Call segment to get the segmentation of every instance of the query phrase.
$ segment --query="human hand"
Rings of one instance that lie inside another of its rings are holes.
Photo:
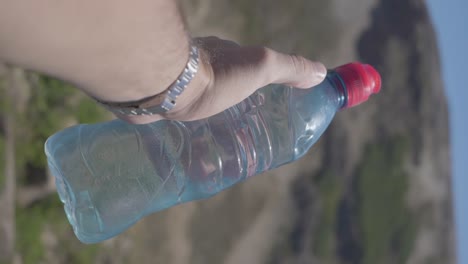
[[[201,119],[214,115],[244,100],[258,89],[272,83],[285,85],[300,88],[310,88],[322,82],[325,77],[327,71],[323,64],[311,61],[300,56],[280,53],[266,47],[254,46],[240,46],[234,42],[213,37],[205,37],[193,39],[200,51],[200,68],[195,77],[182,94],[178,97],[176,106],[170,111],[162,115],[146,116],[120,116],[118,117],[129,122],[139,124],[152,122],[163,119],[186,121]]]
[[[176,79],[187,62],[189,46],[189,37],[176,1],[171,0],[99,1],[65,1],[58,5],[54,0],[30,1],[26,4],[21,1],[0,1],[0,60],[28,69],[59,78],[72,84],[90,96],[104,102],[132,102],[153,96],[162,92]],[[190,120],[205,118],[218,113],[240,102],[260,88],[271,83],[278,83],[303,88],[309,88],[321,82],[327,71],[321,63],[314,63],[300,56],[282,54],[264,47],[248,47],[240,46],[233,42],[212,37],[194,39],[200,47],[201,57],[199,71],[178,99],[175,107],[164,115],[144,116],[118,116],[132,123],[150,123],[161,119]]]

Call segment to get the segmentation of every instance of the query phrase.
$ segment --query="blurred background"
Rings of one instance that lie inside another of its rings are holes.
[[[303,159],[251,179],[210,199],[181,205],[145,218],[126,232],[113,239],[94,245],[82,245],[73,234],[55,190],[54,179],[47,171],[43,145],[48,136],[69,125],[109,120],[110,116],[82,94],[63,82],[15,68],[0,65],[0,263],[262,263],[276,264],[297,263],[355,264],[406,263],[422,264],[457,263],[454,203],[452,192],[452,171],[448,104],[444,88],[438,42],[426,0],[288,0],[182,0],[190,30],[194,36],[215,35],[245,44],[267,45],[283,52],[302,54],[310,58],[323,61],[329,68],[351,61],[358,60],[374,65],[381,73],[383,81],[381,93],[362,106],[339,113],[326,133]]]

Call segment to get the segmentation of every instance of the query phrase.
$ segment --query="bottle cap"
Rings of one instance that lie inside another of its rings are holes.
[[[369,96],[379,92],[381,88],[381,78],[379,73],[370,65],[357,62],[346,64],[338,67],[335,70],[340,76],[346,86],[348,97],[346,106],[343,108],[349,108],[355,106],[368,100]]]

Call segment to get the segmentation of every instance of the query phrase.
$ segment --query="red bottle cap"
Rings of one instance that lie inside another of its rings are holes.
[[[348,93],[347,104],[344,108],[349,108],[360,104],[368,100],[369,96],[379,92],[381,88],[381,78],[379,73],[370,65],[357,62],[347,64],[343,65],[334,70],[339,74],[346,86],[347,92]]]

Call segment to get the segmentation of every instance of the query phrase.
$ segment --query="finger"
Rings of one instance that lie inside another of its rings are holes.
[[[283,84],[299,88],[309,88],[317,85],[323,81],[327,73],[327,69],[322,63],[311,61],[301,56],[281,53],[271,50],[269,50],[270,54],[269,70],[273,77],[272,83],[276,83]]]

